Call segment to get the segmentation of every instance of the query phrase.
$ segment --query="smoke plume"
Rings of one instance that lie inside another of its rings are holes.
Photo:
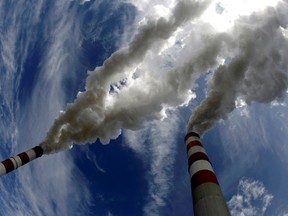
[[[287,3],[282,2],[275,8],[268,8],[261,12],[255,13],[248,17],[243,17],[236,22],[233,30],[229,35],[233,41],[227,48],[229,49],[231,61],[219,66],[215,71],[210,84],[210,90],[207,97],[193,113],[188,124],[188,131],[195,130],[201,134],[211,127],[218,119],[225,119],[228,113],[235,109],[235,102],[237,98],[242,100],[248,104],[252,102],[268,103],[274,100],[281,100],[285,95],[288,85],[288,66],[287,62],[288,54],[288,50],[287,35],[284,34],[287,29],[288,19],[286,11],[288,7]]]
[[[136,129],[140,127],[143,121],[160,117],[162,108],[162,104],[154,103],[156,98],[146,100],[142,98],[144,92],[133,92],[133,88],[129,91],[135,95],[123,98],[117,94],[111,94],[110,89],[112,85],[120,81],[129,75],[138,64],[143,61],[146,54],[153,48],[154,51],[159,51],[169,37],[180,27],[193,18],[198,17],[205,8],[208,3],[207,1],[180,1],[173,9],[171,15],[168,19],[161,18],[157,20],[148,20],[146,24],[142,26],[128,47],[120,50],[116,52],[104,62],[103,66],[97,68],[89,74],[86,83],[86,91],[78,93],[76,100],[71,104],[67,104],[67,110],[58,117],[49,131],[46,138],[41,144],[46,154],[62,150],[67,148],[73,143],[79,144],[88,142],[93,143],[98,137],[102,143],[108,143],[111,138],[115,138],[121,133],[121,128]]]
[[[210,3],[209,1],[179,1],[172,10],[170,18],[161,18],[155,21],[149,20],[141,26],[138,32],[126,48],[121,49],[113,54],[106,60],[102,66],[89,73],[86,83],[86,91],[78,94],[74,103],[68,105],[66,111],[61,113],[52,126],[42,144],[45,153],[53,153],[67,148],[73,143],[81,144],[95,142],[98,137],[102,143],[108,143],[110,139],[116,138],[121,132],[122,128],[138,130],[144,122],[165,117],[165,110],[170,109],[186,104],[196,96],[192,91],[195,80],[203,73],[213,70],[213,77],[209,84],[209,92],[206,98],[193,113],[188,124],[188,131],[193,130],[203,133],[213,125],[218,119],[225,118],[235,107],[235,100],[240,98],[248,104],[254,101],[264,103],[283,98],[288,85],[287,68],[288,50],[287,35],[287,2],[280,2],[276,8],[271,7],[248,16],[239,18],[232,29],[224,33],[217,32],[208,24],[201,21],[201,16]],[[169,44],[170,38],[174,39],[173,45]]]

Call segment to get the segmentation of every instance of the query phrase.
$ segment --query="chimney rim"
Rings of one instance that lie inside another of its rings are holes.
[[[191,131],[187,133],[185,137],[185,143],[190,136],[195,136],[199,138],[200,140],[200,135],[197,133],[193,131]]]

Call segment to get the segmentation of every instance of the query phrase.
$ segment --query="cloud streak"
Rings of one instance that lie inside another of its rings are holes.
[[[49,4],[43,1],[33,3],[20,1],[11,3],[5,2],[0,2],[0,16],[5,16],[0,23],[1,32],[0,41],[1,50],[0,54],[1,58],[0,65],[3,75],[1,79],[1,97],[3,94],[2,106],[5,112],[2,116],[5,121],[1,121],[1,134],[4,138],[0,145],[10,154],[18,153],[30,148],[34,144],[39,143],[51,123],[65,103],[65,98],[62,86],[61,80],[69,68],[68,64],[64,64],[63,59],[70,51],[66,45],[72,42],[67,40],[67,36],[73,31],[73,23],[70,18],[69,3],[58,2]],[[91,200],[91,197],[86,185],[85,179],[75,164],[71,155],[64,153],[60,155],[53,155],[50,159],[43,157],[38,162],[33,162],[17,171],[2,177],[0,182],[1,188],[1,215],[80,215],[86,212]],[[34,71],[30,70],[26,74],[29,61],[38,65],[35,77],[31,77]],[[36,84],[32,83],[28,88],[21,87],[26,77],[37,80]],[[38,61],[32,57],[38,50],[42,59]],[[44,34],[44,38],[38,38],[40,31]],[[63,16],[63,11],[67,11],[67,16]],[[33,89],[26,94],[25,89]],[[50,44],[52,38],[57,39]],[[43,21],[43,14],[47,15]]]
[[[125,130],[124,134],[125,138],[125,144],[135,151],[147,166],[148,170],[145,177],[149,183],[148,186],[148,194],[146,198],[147,201],[143,207],[143,211],[144,215],[157,215],[162,214],[163,209],[168,205],[167,198],[170,194],[174,186],[171,181],[174,177],[173,168],[175,164],[175,159],[177,151],[175,143],[177,140],[177,130],[179,126],[179,118],[177,113],[175,112],[163,121],[154,121],[146,124],[141,130],[133,131]]]

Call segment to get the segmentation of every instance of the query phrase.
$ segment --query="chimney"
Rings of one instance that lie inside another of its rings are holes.
[[[200,137],[197,133],[193,132],[189,132],[185,137],[186,146],[188,157],[189,171],[191,184],[191,188],[193,200],[194,216],[230,216],[228,208],[218,181],[207,154],[203,146],[200,141]]]
[[[39,146],[37,146],[25,152],[23,152],[19,154],[18,155],[5,160],[0,163],[0,176],[1,176],[10,172],[16,169],[21,166],[22,166],[31,161],[43,155],[43,149]]]

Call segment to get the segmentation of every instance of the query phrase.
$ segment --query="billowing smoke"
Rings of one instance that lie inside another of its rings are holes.
[[[110,89],[113,84],[128,76],[139,63],[142,62],[146,54],[153,49],[155,51],[159,51],[169,37],[180,27],[193,18],[198,17],[205,8],[208,3],[207,1],[180,1],[171,12],[171,16],[167,19],[161,18],[155,21],[150,19],[140,29],[131,43],[127,47],[116,52],[108,59],[104,62],[103,66],[97,68],[89,74],[86,83],[86,91],[78,94],[76,99],[73,104],[68,104],[66,111],[60,114],[49,131],[45,140],[41,145],[46,153],[58,151],[67,148],[73,143],[79,144],[88,142],[93,143],[98,137],[103,144],[109,142],[110,138],[116,138],[120,133],[122,128],[136,129],[140,127],[143,121],[160,117],[160,113],[163,108],[163,104],[157,102],[156,98],[147,99],[143,98],[145,91],[137,92],[133,91],[133,87],[128,91],[135,95],[131,95],[122,99],[120,95],[111,93]]]
[[[266,103],[283,97],[288,86],[287,69],[288,46],[286,33],[288,20],[286,13],[288,8],[287,3],[281,2],[274,8],[269,8],[246,17],[241,17],[235,23],[234,28],[224,33],[217,32],[210,26],[199,19],[209,4],[209,1],[179,1],[171,11],[171,15],[167,18],[161,18],[155,21],[147,19],[142,25],[132,41],[127,47],[116,52],[99,67],[89,73],[86,83],[86,91],[79,93],[74,103],[68,105],[66,111],[61,113],[49,131],[46,138],[41,145],[46,153],[52,153],[67,148],[73,143],[81,144],[95,142],[98,137],[102,143],[108,143],[110,139],[116,138],[121,132],[122,128],[138,130],[144,122],[165,117],[165,111],[186,104],[196,96],[192,91],[195,80],[203,73],[213,70],[213,77],[209,85],[210,90],[207,97],[193,113],[188,125],[188,131],[195,130],[201,133],[210,128],[218,119],[226,117],[235,107],[235,100],[240,99],[247,103],[254,101]],[[169,43],[173,38],[173,46]]]
[[[195,130],[201,134],[211,127],[220,118],[225,119],[228,113],[235,109],[235,103],[236,99],[241,100],[249,105],[252,102],[268,103],[274,100],[280,100],[284,98],[288,85],[288,66],[287,62],[288,56],[288,44],[287,36],[284,31],[287,31],[288,17],[286,12],[288,8],[287,3],[282,2],[275,8],[268,8],[261,12],[255,13],[248,17],[243,17],[236,22],[232,31],[229,35],[233,41],[227,48],[230,54],[225,63],[216,68],[210,84],[210,90],[207,97],[193,113],[188,124],[188,131]]]

